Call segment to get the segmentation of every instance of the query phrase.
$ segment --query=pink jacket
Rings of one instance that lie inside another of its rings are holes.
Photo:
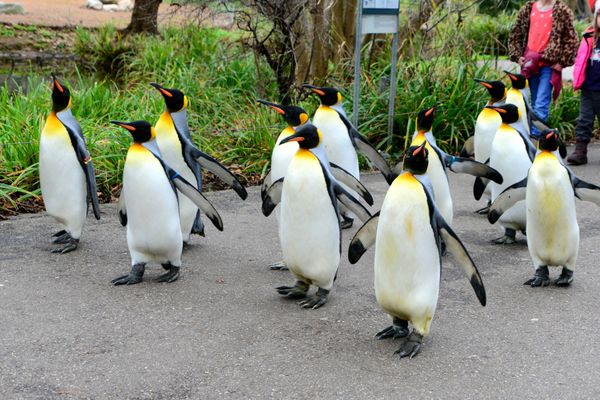
[[[577,53],[576,59],[574,64],[573,75],[573,84],[574,90],[579,90],[585,82],[586,74],[587,61],[589,60],[593,47],[593,29],[594,28],[590,27],[583,33],[583,37]]]

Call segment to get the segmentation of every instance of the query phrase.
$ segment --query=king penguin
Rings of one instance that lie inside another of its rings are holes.
[[[292,298],[306,298],[299,303],[302,307],[316,309],[325,304],[337,274],[341,250],[341,230],[337,204],[338,200],[365,222],[371,215],[357,200],[338,183],[331,173],[325,152],[318,146],[323,137],[319,129],[311,124],[305,124],[297,129],[295,133],[281,141],[280,145],[293,141],[298,142],[299,148],[290,163],[285,175],[270,186],[263,200],[263,213],[267,217],[277,204],[281,203],[279,234],[285,264],[297,280],[294,286],[283,286],[276,288],[279,294]],[[315,296],[306,297],[311,284],[318,288]]]
[[[561,161],[556,152],[564,144],[555,130],[542,131],[539,142],[539,151],[535,158],[526,178],[510,186],[499,195],[491,206],[488,218],[491,223],[495,222],[516,202],[526,200],[527,240],[528,248],[535,270],[534,276],[523,284],[534,286],[546,286],[550,283],[548,266],[562,266],[562,272],[554,283],[559,286],[568,286],[573,280],[573,272],[578,254],[580,234],[576,216],[575,197],[600,205],[600,187],[577,178]]]
[[[428,163],[428,152],[425,142],[418,146],[412,146],[408,149],[403,163],[405,171],[394,180],[387,192],[380,211],[362,226],[351,241],[349,249],[349,261],[354,265],[371,245],[375,244],[374,282],[376,299],[381,308],[392,318],[392,325],[376,334],[378,339],[407,337],[396,353],[401,357],[413,357],[421,350],[423,337],[428,335],[438,300],[441,269],[441,241],[445,242],[448,250],[466,273],[481,304],[486,305],[486,294],[479,272],[461,241],[444,219],[433,200],[426,174]],[[408,322],[413,324],[413,332],[409,334]]]
[[[505,71],[505,72],[511,81],[512,87],[507,91],[506,100],[506,104],[513,104],[517,106],[519,110],[520,119],[523,121],[524,132],[530,137],[530,128],[531,120],[528,112],[530,108],[529,105],[529,92],[530,94],[527,78],[523,75]]]
[[[446,167],[454,172],[463,173],[467,173],[476,176],[483,176],[497,182],[502,182],[502,178],[500,174],[489,166],[467,158],[451,156],[447,154],[437,146],[432,131],[435,107],[431,107],[420,111],[417,117],[417,128],[410,146],[418,146],[424,143],[430,155],[426,174],[431,182],[433,189],[433,196],[437,206],[446,221],[451,225],[453,218],[453,207]],[[395,169],[397,172],[400,168],[399,164]]]
[[[483,163],[489,164],[489,160],[492,142],[497,130],[503,122],[499,113],[485,106],[480,112],[476,120],[474,131],[474,156],[475,160]],[[487,81],[476,79],[474,80],[487,89],[490,97],[486,106],[499,106],[504,104],[506,99],[506,86],[500,81]],[[486,197],[486,206],[476,211],[482,215],[488,212],[490,201],[490,188],[485,189]],[[482,185],[481,180],[476,179],[476,185]],[[477,201],[481,198],[482,192],[479,197],[475,196]]]
[[[490,159],[490,165],[501,173],[504,179],[503,184],[490,183],[491,198],[492,203],[502,191],[513,184],[520,181],[526,176],[535,156],[536,150],[529,139],[528,135],[518,128],[519,124],[519,111],[516,105],[506,104],[502,106],[489,108],[499,113],[503,122],[497,131],[492,144]],[[515,203],[513,207],[504,214],[500,220],[501,225],[506,229],[503,236],[492,242],[496,244],[510,244],[515,243],[516,231],[520,230],[524,233],[526,229],[526,214],[525,201]]]
[[[323,145],[329,161],[339,166],[353,175],[356,179],[360,180],[359,164],[356,149],[360,150],[380,171],[389,184],[393,179],[390,167],[382,156],[372,145],[351,123],[347,117],[343,107],[343,97],[338,89],[329,87],[320,87],[304,84],[303,87],[309,89],[320,98],[321,104],[315,112],[313,118],[313,122],[323,134]],[[342,229],[352,226],[353,217],[342,208]]]
[[[118,211],[121,224],[127,227],[127,241],[132,263],[131,273],[112,279],[114,285],[132,285],[142,281],[147,262],[159,262],[168,272],[159,277],[157,281],[170,283],[178,279],[180,273],[183,242],[179,213],[178,199],[184,196],[188,197],[196,206],[201,209],[219,230],[223,229],[222,220],[218,213],[197,188],[169,166],[161,157],[156,141],[156,131],[147,121],[124,122],[110,121],[130,132],[134,140],[128,151],[123,172],[123,189],[119,200]]]
[[[40,184],[46,212],[65,228],[53,235],[53,243],[65,245],[54,249],[52,253],[65,253],[75,250],[78,245],[86,219],[88,208],[88,203],[91,203],[95,218],[100,220],[100,214],[94,169],[81,128],[71,111],[72,102],[69,89],[58,81],[53,74],[52,79],[52,110],[48,116],[41,133],[39,163]]]
[[[189,182],[202,191],[202,177],[201,166],[212,172],[224,182],[230,185],[243,200],[248,196],[246,190],[234,175],[216,160],[195,147],[192,141],[187,119],[187,108],[189,104],[188,97],[178,89],[169,89],[155,83],[151,83],[163,96],[165,103],[165,109],[155,125],[157,143],[163,158],[170,166],[176,170]],[[188,244],[192,233],[204,236],[204,226],[201,220],[199,210],[189,198],[180,195],[179,208],[183,241]]]

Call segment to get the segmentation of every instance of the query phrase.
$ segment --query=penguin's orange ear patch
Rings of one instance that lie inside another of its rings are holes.
[[[173,94],[168,91],[167,90],[163,88],[159,88],[159,91],[164,95],[169,97],[173,97]]]

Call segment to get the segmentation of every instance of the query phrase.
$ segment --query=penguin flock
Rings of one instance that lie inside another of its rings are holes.
[[[600,204],[600,187],[577,178],[562,161],[566,149],[557,131],[548,127],[531,109],[527,79],[522,75],[506,72],[513,85],[508,90],[501,81],[474,80],[486,88],[490,98],[477,117],[473,136],[458,156],[449,155],[438,147],[432,129],[437,105],[418,112],[415,133],[401,163],[391,167],[378,150],[349,122],[343,107],[343,97],[338,89],[304,84],[303,88],[318,96],[321,103],[312,117],[301,107],[256,100],[282,116],[287,125],[281,132],[271,153],[271,168],[261,186],[262,212],[267,217],[275,211],[283,260],[273,260],[272,270],[288,270],[294,280],[292,284],[275,288],[280,295],[297,300],[302,308],[316,309],[326,304],[336,279],[342,254],[342,230],[352,227],[357,218],[362,224],[347,247],[348,260],[354,265],[370,247],[374,247],[374,285],[376,301],[393,323],[376,334],[376,339],[403,339],[397,355],[411,358],[418,354],[429,331],[438,302],[442,261],[448,251],[464,272],[482,306],[486,306],[486,293],[481,276],[466,247],[452,228],[453,205],[447,171],[474,175],[473,196],[487,204],[476,212],[503,226],[503,236],[492,241],[497,244],[514,244],[517,231],[525,233],[535,275],[524,283],[533,287],[550,285],[549,266],[563,267],[555,283],[559,286],[569,286],[573,280],[580,235],[575,208],[575,198]],[[228,169],[193,144],[187,119],[188,98],[182,91],[151,83],[163,98],[166,107],[154,125],[144,120],[110,121],[132,137],[123,169],[123,186],[117,205],[119,222],[126,227],[131,271],[112,280],[113,285],[130,285],[142,282],[146,263],[160,263],[166,272],[155,280],[171,284],[180,277],[183,250],[193,234],[204,235],[203,214],[220,231],[224,225],[217,210],[202,193],[202,169],[207,169],[232,188],[243,201],[248,196],[246,189]],[[52,75],[52,107],[41,133],[39,169],[41,190],[46,210],[63,228],[53,235],[54,253],[69,253],[78,247],[90,204],[96,219],[100,218],[94,168],[81,127],[71,112],[72,100],[68,88]],[[379,211],[372,214],[373,197],[361,182],[357,151],[363,154],[382,174],[389,187]],[[530,136],[532,123],[543,132],[535,144]]]

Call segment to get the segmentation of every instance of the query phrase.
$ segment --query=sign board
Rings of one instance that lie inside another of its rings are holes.
[[[361,34],[378,33],[394,33],[398,32],[399,0],[362,0],[362,15]]]

